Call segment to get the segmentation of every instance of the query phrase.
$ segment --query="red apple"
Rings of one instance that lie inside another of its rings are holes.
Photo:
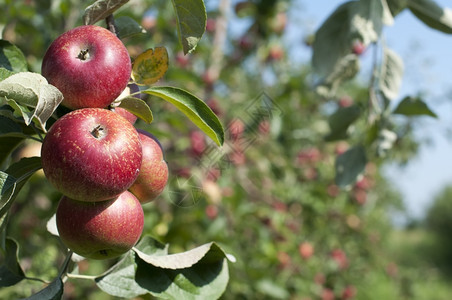
[[[129,189],[139,200],[143,204],[151,201],[161,194],[165,187],[168,179],[168,166],[164,159],[162,148],[157,138],[150,133],[141,129],[137,129],[142,145],[143,160],[139,174],[136,180]]]
[[[47,79],[49,83],[57,87],[62,93],[64,97],[62,104],[71,109],[91,107],[104,108],[113,102],[121,93],[127,85],[131,74],[131,61],[127,50],[123,43],[110,31],[102,27],[94,25],[88,25],[75,28],[59,36],[46,51],[42,64],[42,75]]]
[[[56,217],[57,228],[61,239],[65,245],[76,253],[87,258],[98,259],[106,259],[116,257],[130,250],[136,243],[142,234],[144,223],[144,215],[142,207],[137,198],[129,192],[125,190],[118,198],[111,200],[96,202],[87,202],[77,201],[64,196],[61,199],[57,208]]]
[[[86,108],[73,111],[63,116],[54,123],[44,139],[41,152],[43,170],[48,180],[63,194],[73,199],[91,202],[111,199],[116,197],[129,188],[138,176],[142,160],[142,150],[141,143],[135,128],[124,118],[110,110],[98,108]]]

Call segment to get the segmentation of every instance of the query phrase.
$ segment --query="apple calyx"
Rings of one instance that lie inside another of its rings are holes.
[[[100,139],[106,135],[106,133],[105,128],[101,125],[97,125],[91,132],[91,134],[94,138],[99,139]]]
[[[87,48],[88,49],[84,49],[80,50],[79,55],[78,53],[77,58],[81,60],[81,61],[85,61],[89,59],[90,57],[89,53],[89,49]]]

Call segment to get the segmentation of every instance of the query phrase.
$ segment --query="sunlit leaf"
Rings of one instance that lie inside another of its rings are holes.
[[[149,124],[153,121],[153,116],[152,112],[150,108],[145,101],[142,100],[135,97],[130,96],[121,100],[121,105],[120,103],[119,107],[123,108],[132,113]]]
[[[388,48],[384,48],[383,56],[383,60],[380,72],[379,85],[380,89],[384,95],[387,99],[391,100],[395,99],[398,95],[402,80],[404,68],[403,61],[398,54]]]
[[[219,146],[223,144],[224,140],[224,129],[218,118],[208,106],[203,101],[184,90],[173,87],[160,87],[154,87],[141,91],[145,93],[159,97],[169,102],[178,108],[182,112],[196,125]]]
[[[22,72],[13,75],[0,82],[0,97],[6,98],[6,103],[12,107],[16,112],[24,118],[26,124],[29,125],[33,120],[44,132],[46,122],[51,116],[63,99],[63,95],[57,88],[52,85],[48,84],[47,80],[41,75],[37,73],[26,72]]]
[[[122,260],[115,265],[105,274],[95,279],[97,285],[100,289],[109,294],[114,296],[119,297],[130,299],[147,293],[147,290],[142,288],[136,283],[135,278],[136,267],[135,258],[135,253],[130,250]]]
[[[165,47],[157,47],[154,49],[149,49],[142,53],[133,61],[132,77],[137,85],[150,85],[156,82],[161,79],[166,72],[168,68],[168,55],[167,51]]]
[[[137,265],[136,280],[138,284],[154,296],[173,299],[217,299],[221,296],[225,289],[229,278],[227,262],[227,256],[220,247],[213,243],[209,243],[183,253],[164,255],[153,255],[147,254],[137,249],[135,251],[137,255],[136,259]]]
[[[86,8],[83,17],[83,23],[86,25],[91,25],[96,23],[101,20],[106,18],[130,0],[99,0],[94,3]]]
[[[183,50],[185,54],[189,53],[194,50],[197,44],[201,38],[205,30],[207,18],[205,6],[203,0],[172,0],[173,6],[175,10],[177,19],[177,28],[180,41],[183,47]]]

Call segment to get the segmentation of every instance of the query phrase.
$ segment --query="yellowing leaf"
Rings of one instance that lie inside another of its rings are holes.
[[[157,47],[154,49],[149,49],[139,55],[135,60],[133,64],[132,77],[136,84],[141,85],[150,85],[156,82],[163,77],[166,72],[168,68],[168,54],[166,48],[162,47]]]

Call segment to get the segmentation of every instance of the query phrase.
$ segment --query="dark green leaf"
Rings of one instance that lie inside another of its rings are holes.
[[[18,246],[16,241],[12,239],[8,238],[5,241],[4,258],[3,256],[2,262],[0,266],[0,287],[12,286],[24,279],[25,275],[19,263],[18,256]]]
[[[29,125],[33,120],[45,132],[45,123],[51,116],[54,111],[63,100],[63,96],[57,88],[49,84],[43,76],[37,73],[25,72],[21,72],[13,75],[0,82],[0,97],[4,97],[8,105],[9,105],[19,114],[24,118],[26,124]]]
[[[153,121],[153,116],[152,112],[146,102],[142,100],[135,97],[130,96],[123,99],[121,99],[121,103],[119,107],[123,108],[132,113],[149,124]]]
[[[129,251],[125,257],[125,258],[115,265],[105,274],[95,279],[97,285],[100,289],[109,294],[117,297],[121,297],[130,299],[138,296],[147,293],[147,290],[143,289],[136,283],[135,278],[136,267],[135,258],[135,254],[133,251]]]
[[[189,53],[194,50],[198,42],[201,38],[205,30],[207,17],[204,2],[203,0],[172,0],[173,6],[175,10],[177,19],[177,28],[180,41],[183,47],[183,50],[185,54]]]
[[[21,136],[25,137],[23,134],[21,126],[13,120],[4,116],[0,116],[0,137],[11,136]]]
[[[2,191],[1,195],[0,204],[0,217],[2,217],[8,210],[23,186],[26,182],[37,170],[41,169],[41,157],[33,157],[29,158],[24,158],[17,162],[11,165],[5,172],[0,173],[7,176],[4,180],[0,181],[1,186],[0,189]]]
[[[421,115],[430,116],[436,118],[437,118],[437,114],[436,114],[428,107],[426,103],[419,98],[415,97],[410,97],[408,96],[403,99],[395,109],[393,112],[395,114],[399,114],[409,116],[423,116]]]
[[[351,148],[337,157],[335,164],[335,168],[336,172],[335,181],[338,186],[342,187],[346,187],[350,185],[355,182],[358,176],[363,173],[364,170],[367,163],[367,159],[366,155],[365,150],[362,146],[356,146]]]
[[[333,141],[342,139],[346,139],[348,136],[348,130],[351,125],[360,117],[362,111],[360,107],[356,105],[346,107],[341,107],[334,113],[330,116],[328,122],[329,122],[330,132],[325,138],[328,141]]]
[[[146,32],[141,25],[136,22],[133,18],[126,16],[122,16],[115,19],[115,23],[117,27],[118,31],[118,34],[121,39],[141,33],[145,33]]]
[[[141,91],[145,93],[159,97],[169,102],[177,107],[182,112],[196,125],[216,143],[220,146],[224,143],[224,129],[218,118],[208,106],[203,101],[184,90],[173,87],[161,87],[154,87]]]
[[[334,69],[339,61],[345,56],[351,52],[350,29],[350,25],[349,20],[351,7],[353,6],[355,1],[350,1],[339,6],[327,19],[316,32],[313,47],[312,66],[313,64],[314,71],[323,77],[329,75]],[[330,50],[334,48],[334,52]]]
[[[91,25],[96,23],[101,20],[106,18],[113,13],[123,5],[130,0],[99,0],[94,3],[86,8],[83,17],[83,23],[86,25]]]
[[[64,285],[61,279],[59,277],[54,280],[46,287],[37,293],[31,296],[25,299],[29,300],[58,300],[62,299],[63,294],[64,290]]]
[[[26,72],[28,69],[27,62],[25,57],[21,50],[14,45],[9,42],[5,40],[0,40],[0,67],[14,72]],[[4,71],[0,71],[0,80],[4,79],[5,74],[8,74]]]
[[[1,137],[0,138],[0,165],[4,163],[14,149],[24,141],[26,139],[23,137],[19,137],[3,136]]]
[[[388,7],[392,15],[393,16],[395,17],[396,16],[405,9],[407,8],[408,4],[408,0],[387,0]]]
[[[408,3],[408,7],[415,16],[428,26],[439,31],[450,34],[452,33],[452,13],[449,9],[445,9],[440,6],[435,2],[431,0],[409,0]]]

